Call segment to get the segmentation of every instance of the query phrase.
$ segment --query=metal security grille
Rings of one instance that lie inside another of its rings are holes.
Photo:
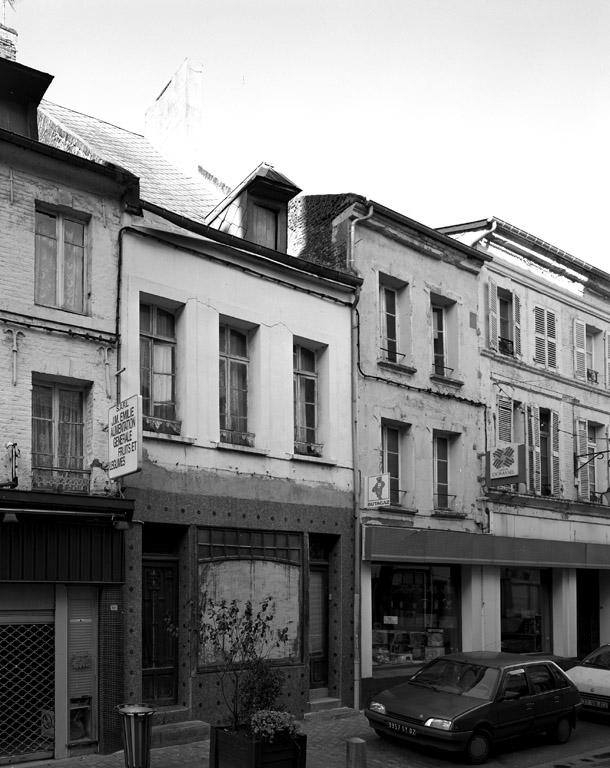
[[[25,624],[0,624],[0,763],[36,757],[52,756],[54,747],[54,624],[29,623]]]

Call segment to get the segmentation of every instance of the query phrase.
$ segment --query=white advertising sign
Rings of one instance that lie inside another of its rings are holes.
[[[489,474],[491,480],[495,480],[517,476],[519,472],[518,458],[519,454],[519,444],[515,443],[501,443],[490,449],[490,459]]]
[[[373,508],[381,506],[390,506],[390,477],[389,473],[385,473],[367,477],[367,481],[366,508]]]
[[[110,479],[114,479],[140,471],[142,463],[142,428],[141,395],[134,395],[109,408],[108,429],[108,474]]]

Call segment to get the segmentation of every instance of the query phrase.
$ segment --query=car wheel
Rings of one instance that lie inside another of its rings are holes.
[[[566,716],[564,716],[557,721],[553,733],[553,740],[557,743],[562,744],[568,742],[571,736],[572,730],[572,724],[570,718]]]
[[[485,731],[476,731],[471,738],[468,743],[465,751],[468,762],[472,764],[480,764],[484,763],[488,760],[491,750],[491,738]]]

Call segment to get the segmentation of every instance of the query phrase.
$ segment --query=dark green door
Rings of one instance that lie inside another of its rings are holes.
[[[148,560],[143,561],[143,598],[142,613],[143,617],[142,636],[142,680],[143,700],[147,703],[162,705],[177,703],[177,640],[170,627],[177,625],[177,562],[169,560]]]

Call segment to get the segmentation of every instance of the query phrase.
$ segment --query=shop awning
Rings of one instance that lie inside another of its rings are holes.
[[[33,491],[6,490],[0,490],[0,515],[7,513],[14,513],[24,517],[28,515],[57,516],[66,516],[74,518],[106,520],[114,522],[123,521],[129,522],[132,518],[134,509],[134,500],[112,497],[70,494],[63,494]]]
[[[427,562],[472,565],[481,565],[610,569],[610,545],[591,543],[506,537],[485,534],[365,525],[363,529],[363,559],[368,561],[387,562]]]

